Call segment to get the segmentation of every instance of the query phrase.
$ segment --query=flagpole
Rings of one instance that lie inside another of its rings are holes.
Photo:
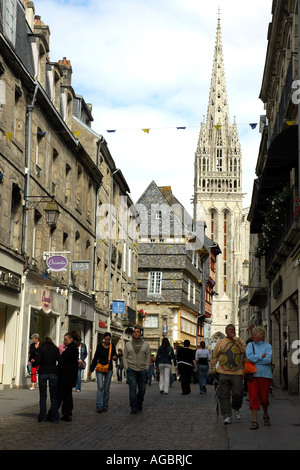
[[[298,197],[300,194],[300,125],[299,121],[300,115],[300,101],[299,99],[298,108]],[[298,0],[298,77],[298,81],[300,78],[300,0]]]

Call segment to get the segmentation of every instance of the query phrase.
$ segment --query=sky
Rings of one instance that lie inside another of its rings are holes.
[[[201,123],[207,112],[219,8],[220,12],[226,81],[231,125],[236,117],[242,151],[243,167],[243,208],[250,206],[256,164],[260,141],[259,125],[253,130],[249,123],[259,123],[260,116],[264,114],[263,104],[259,98],[266,56],[268,24],[271,20],[272,0],[254,0],[247,2],[235,0],[97,0],[34,0],[35,12],[50,29],[50,60],[56,62],[64,57],[71,61],[73,71],[72,85],[76,93],[93,105],[93,130],[104,137],[117,167],[121,169],[131,191],[131,197],[135,203],[153,179],[158,186],[171,186],[173,193],[192,215],[191,199],[194,191],[194,161]],[[151,129],[147,133],[141,129]]]

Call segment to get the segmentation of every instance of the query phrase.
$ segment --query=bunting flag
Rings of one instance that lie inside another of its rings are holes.
[[[141,129],[143,132],[149,134],[150,130],[157,129],[168,129],[185,130],[191,128],[195,128],[199,129],[199,126],[177,126],[175,127],[170,127],[150,128],[143,128]],[[101,130],[101,132],[114,133],[118,132],[119,131],[125,131],[140,130],[139,128],[132,128],[128,129],[109,129]],[[258,123],[239,123],[235,125],[237,125],[241,126],[250,125],[253,131],[256,127],[257,127]],[[213,126],[218,132],[222,125],[221,125],[213,125]],[[295,121],[285,121],[290,125],[291,125],[295,123]]]
[[[289,126],[293,125],[294,123],[295,125],[295,121],[286,121],[286,124]]]
[[[73,133],[78,139],[80,137],[81,133],[80,131],[73,131]]]
[[[5,133],[6,136],[10,143],[12,142],[13,137],[13,133]]]

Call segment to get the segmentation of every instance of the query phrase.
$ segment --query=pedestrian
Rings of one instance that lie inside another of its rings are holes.
[[[76,343],[79,339],[69,332],[64,337],[64,344],[67,348],[62,352],[59,366],[58,389],[58,410],[61,406],[62,418],[60,419],[70,422],[72,419],[73,401],[72,390],[76,385],[78,373],[78,351]]]
[[[289,353],[288,338],[287,333],[285,330],[283,333],[284,342],[283,361],[283,372],[284,386],[284,390],[287,390],[288,388],[288,351]]]
[[[146,390],[146,379],[148,372],[150,361],[150,348],[148,343],[142,339],[142,332],[140,327],[136,326],[133,331],[131,341],[127,342],[124,349],[124,366],[126,370],[127,378],[127,382],[129,386],[129,395],[131,411],[132,414],[136,414],[138,411],[142,411],[143,403]]]
[[[35,384],[37,383],[37,379],[38,365],[37,367],[33,367],[32,365],[33,361],[32,360],[36,358],[37,352],[40,345],[39,336],[39,334],[35,333],[31,335],[32,342],[29,348],[29,354],[28,365],[30,366],[31,382],[31,388],[28,390],[35,390]]]
[[[218,383],[218,393],[220,404],[221,413],[223,417],[224,424],[232,424],[232,409],[237,419],[241,419],[240,410],[243,400],[243,358],[246,347],[244,341],[236,337],[235,328],[233,324],[226,326],[226,337],[219,340],[214,348],[211,360],[211,371],[214,376],[216,372],[219,374]]]
[[[200,341],[200,349],[197,350],[195,354],[195,358],[194,365],[195,363],[195,368],[198,374],[199,385],[200,389],[200,394],[206,393],[207,378],[209,367],[210,353],[208,349],[207,349],[204,341]]]
[[[123,352],[119,347],[116,361],[117,373],[117,377],[118,383],[122,383],[122,380],[124,367]]]
[[[36,355],[35,359],[32,359],[32,363],[33,367],[39,367],[39,382],[40,404],[40,411],[38,417],[38,422],[45,422],[49,420],[53,423],[58,423],[59,419],[58,406],[58,400],[57,396],[58,392],[58,367],[61,357],[59,350],[53,343],[51,337],[45,337],[42,341]],[[46,408],[47,398],[47,384],[49,384],[49,388],[51,405],[50,411],[47,418]]]
[[[265,342],[265,330],[261,327],[256,327],[253,332],[252,339],[253,337],[253,343],[248,343],[246,350],[246,356],[249,362],[253,362],[256,366],[257,371],[254,374],[251,380],[248,380],[249,404],[252,411],[253,421],[250,430],[256,430],[259,428],[257,419],[260,403],[263,409],[263,418],[265,427],[270,425],[270,418],[268,414],[270,388],[272,379],[272,346],[268,343]]]
[[[194,366],[195,352],[194,350],[190,349],[190,340],[184,340],[184,346],[179,349],[177,355],[178,372],[180,376],[181,386],[183,395],[186,395],[192,392],[191,391],[190,384]]]
[[[155,380],[154,368],[155,364],[155,355],[153,354],[151,354],[150,361],[150,363],[148,371],[148,376],[147,381],[149,385],[150,387],[152,383],[152,376],[153,376]]]
[[[160,377],[159,386],[161,394],[168,394],[169,390],[170,382],[170,378],[172,363],[172,359],[176,367],[176,359],[173,348],[171,347],[168,339],[163,337],[162,343],[158,350],[156,357],[156,364],[159,370]]]
[[[85,360],[87,356],[87,349],[86,345],[82,342],[80,335],[77,342],[76,343],[78,351],[78,372],[76,386],[76,392],[81,392],[81,388],[82,372],[86,367],[86,363]]]
[[[113,363],[112,361],[117,359],[117,355],[115,346],[111,342],[111,335],[108,331],[104,335],[104,339],[102,343],[98,344],[90,368],[88,375],[90,376],[96,368],[97,390],[96,407],[96,411],[99,413],[108,411],[109,396],[111,380],[113,372]],[[103,366],[108,366],[107,372],[103,372],[97,371],[97,365],[100,364]]]

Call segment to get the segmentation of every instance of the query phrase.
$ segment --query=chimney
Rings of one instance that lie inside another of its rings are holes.
[[[32,1],[28,0],[24,0],[25,12],[25,17],[28,24],[32,31],[33,31],[34,27],[34,23],[35,9],[34,4]]]
[[[63,60],[59,60],[58,63],[59,66],[61,71],[62,77],[61,85],[64,86],[71,86],[71,82],[72,70],[71,61],[66,59],[66,57],[64,57]]]

